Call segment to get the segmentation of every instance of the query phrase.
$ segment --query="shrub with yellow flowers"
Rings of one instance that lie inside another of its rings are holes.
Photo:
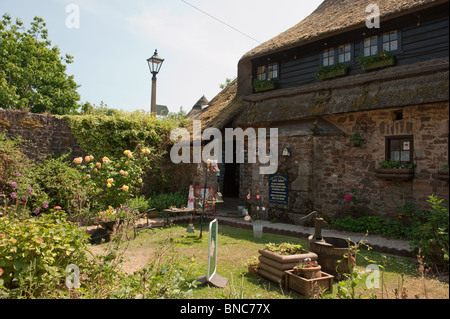
[[[99,211],[105,207],[119,207],[123,204],[130,198],[138,195],[143,183],[143,173],[149,165],[152,154],[151,149],[138,147],[135,151],[125,150],[120,158],[116,159],[105,157],[97,159],[92,156],[81,157],[74,159],[74,163],[83,173],[82,183],[89,189],[91,196],[91,206],[94,211]]]

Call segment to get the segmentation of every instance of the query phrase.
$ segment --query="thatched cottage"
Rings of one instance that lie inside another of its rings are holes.
[[[278,128],[278,168],[274,175],[259,174],[260,163],[222,163],[221,188],[225,197],[237,197],[242,205],[265,207],[263,218],[295,223],[300,216],[315,210],[327,215],[346,214],[350,202],[358,207],[351,212],[394,215],[398,207],[409,204],[424,208],[428,196],[432,194],[448,199],[449,98],[449,0],[325,0],[312,14],[295,26],[246,53],[238,63],[238,77],[203,109],[191,118],[202,121],[202,129],[214,127],[223,131],[227,128]],[[401,162],[402,168],[388,168]]]

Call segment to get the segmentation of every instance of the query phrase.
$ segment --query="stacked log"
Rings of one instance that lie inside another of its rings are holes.
[[[305,251],[300,254],[292,255],[281,255],[276,253],[261,249],[259,251],[260,255],[258,258],[260,262],[258,266],[258,274],[267,279],[283,286],[285,285],[286,275],[285,271],[291,270],[302,260],[309,258],[313,261],[318,260],[318,255],[311,252]]]

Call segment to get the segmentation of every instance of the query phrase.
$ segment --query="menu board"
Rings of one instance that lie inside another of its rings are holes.
[[[289,201],[288,188],[289,183],[289,179],[288,175],[283,175],[277,174],[279,175],[269,175],[269,202],[277,204],[288,205]]]

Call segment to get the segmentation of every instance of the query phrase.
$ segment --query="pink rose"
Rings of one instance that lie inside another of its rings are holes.
[[[352,196],[348,194],[349,195],[346,195],[344,199],[346,199],[344,200],[348,202],[352,201]]]

